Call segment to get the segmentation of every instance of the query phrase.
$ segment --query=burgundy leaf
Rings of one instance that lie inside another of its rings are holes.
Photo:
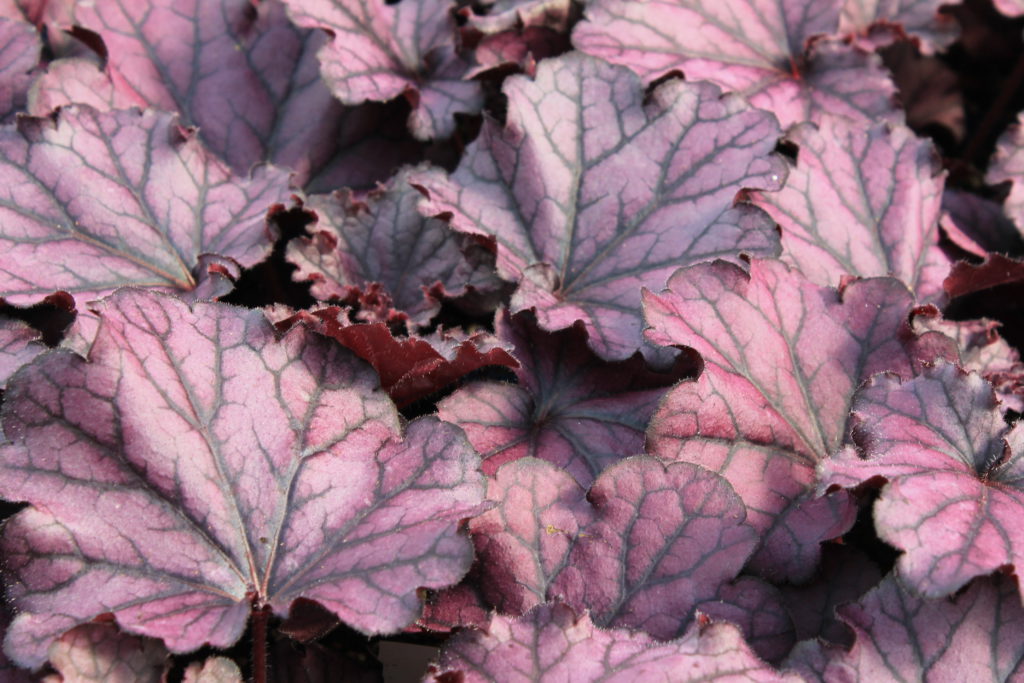
[[[722,585],[716,599],[700,604],[696,610],[715,621],[728,621],[739,627],[746,641],[757,655],[768,662],[777,663],[790,652],[795,643],[794,622],[788,613],[779,589],[755,577],[744,576],[731,583]]]
[[[300,322],[322,334],[336,340],[367,362],[379,373],[381,384],[399,407],[404,407],[415,401],[445,388],[471,371],[490,365],[496,365],[514,368],[519,364],[498,341],[486,332],[457,337],[442,332],[428,337],[411,336],[397,339],[384,323],[360,324],[351,322],[344,311],[336,306],[309,312],[303,312],[276,323],[279,329],[287,329]]]
[[[423,616],[417,621],[416,626],[421,629],[434,632],[446,632],[471,626],[484,628],[489,620],[491,609],[482,596],[474,578],[474,571],[472,567],[466,578],[456,586],[444,589],[428,596],[425,602]]]
[[[934,51],[944,49],[957,38],[957,24],[952,15],[939,12],[939,8],[947,3],[943,0],[844,0],[839,28],[841,32],[868,34],[873,25],[878,24],[896,25],[900,31],[910,35],[915,39],[923,53],[931,55]]]
[[[764,538],[752,565],[759,573],[796,581],[809,579],[818,558],[820,542],[845,533],[854,521],[855,510],[844,495],[814,499],[815,465],[845,443],[848,417],[853,394],[864,379],[882,370],[910,377],[915,366],[936,356],[956,358],[955,344],[935,332],[918,339],[906,322],[913,302],[907,289],[891,278],[853,281],[839,291],[816,286],[777,261],[753,261],[749,275],[735,265],[722,262],[680,269],[661,295],[644,294],[649,339],[657,343],[687,345],[703,356],[705,369],[698,381],[681,383],[666,396],[648,431],[648,452],[661,458],[690,461],[718,472],[728,479],[747,505],[749,521]]]
[[[209,272],[230,274],[229,268],[254,265],[271,250],[265,219],[268,207],[289,197],[287,175],[273,168],[259,169],[249,181],[237,177],[204,150],[190,130],[182,129],[172,114],[128,111],[103,114],[84,106],[63,109],[55,119],[21,118],[16,127],[0,128],[0,175],[5,179],[0,194],[0,248],[7,256],[0,271],[0,294],[15,304],[32,303],[58,288],[73,293],[81,300],[101,296],[124,284],[193,291]],[[211,253],[230,261],[217,264]]]
[[[173,652],[233,645],[245,628],[250,609],[266,606],[282,617],[299,596],[318,602],[353,627],[370,634],[398,630],[419,616],[418,586],[438,588],[459,581],[473,557],[468,540],[456,532],[457,520],[477,514],[483,490],[477,456],[457,428],[426,417],[410,423],[401,439],[398,416],[372,371],[340,346],[299,327],[278,340],[261,313],[220,304],[197,304],[191,309],[171,296],[125,289],[99,304],[102,323],[88,362],[70,353],[49,353],[22,371],[8,387],[2,419],[12,443],[1,449],[0,495],[33,504],[6,522],[2,547],[10,596],[19,613],[7,634],[6,651],[21,665],[36,666],[44,660],[50,643],[68,628],[110,612],[126,632],[162,638]]]
[[[542,458],[568,471],[582,486],[589,487],[599,473],[619,460],[643,452],[644,432],[657,404],[669,386],[696,370],[686,357],[671,372],[652,372],[640,356],[635,356],[626,361],[609,363],[603,361],[586,347],[587,334],[582,324],[554,333],[544,333],[527,313],[512,317],[503,311],[498,314],[495,325],[498,338],[514,347],[514,355],[521,365],[515,372],[519,383],[478,382],[465,386],[438,404],[440,418],[461,426],[484,460],[483,471],[491,475],[504,463],[527,456]]]
[[[453,0],[406,0],[393,4],[385,4],[385,0],[284,0],[294,21],[300,26],[326,29],[333,38],[319,53],[322,75],[336,96],[345,104],[358,104],[368,100],[381,101],[405,95],[413,105],[408,126],[415,137],[423,140],[449,137],[455,130],[455,112],[476,114],[484,102],[479,83],[464,80],[470,65],[456,53],[456,29],[451,13]]]
[[[923,300],[941,295],[941,282],[949,269],[938,248],[938,227],[944,179],[931,143],[916,137],[908,127],[879,124],[870,127],[852,124],[837,117],[824,117],[817,129],[809,124],[795,128],[787,137],[800,147],[798,159],[788,176],[786,185],[779,193],[754,193],[752,199],[778,222],[782,230],[783,258],[818,285],[836,286],[846,274],[866,277],[892,275],[902,280]]]
[[[1024,617],[1015,580],[1005,577],[979,579],[964,593],[950,599],[924,600],[908,592],[891,575],[859,602],[839,609],[842,619],[854,629],[856,641],[848,654],[839,652],[827,665],[823,681],[872,681],[893,680],[916,681],[1017,681],[1024,670],[1024,643],[1020,638]]]
[[[42,46],[36,29],[30,24],[20,21],[0,18],[0,121],[9,122],[13,120],[16,114],[25,110],[29,88],[35,76],[34,71],[39,64]]]
[[[704,628],[693,628],[677,640],[661,644],[642,634],[623,629],[598,629],[586,613],[578,618],[568,606],[554,603],[541,605],[518,619],[495,614],[486,632],[468,630],[457,635],[447,643],[431,680],[438,682],[456,680],[477,683],[499,680],[511,683],[526,683],[530,681],[604,681],[620,683],[643,680],[681,680],[685,670],[685,680],[797,681],[797,677],[777,673],[753,654],[735,627],[727,624],[713,624]]]
[[[354,288],[364,288],[372,282],[380,283],[398,309],[408,315],[416,325],[426,326],[439,309],[441,296],[456,296],[465,293],[468,283],[482,280],[462,254],[455,236],[443,221],[421,217],[416,205],[422,197],[407,181],[415,169],[405,168],[386,184],[358,200],[347,190],[330,196],[314,195],[305,202],[306,208],[316,212],[319,221],[310,230],[313,236],[289,242],[287,258],[298,267],[293,277],[297,281],[312,280],[311,293],[320,300],[346,299]]]
[[[18,320],[0,317],[0,391],[5,387],[7,382],[18,369],[47,349],[42,343],[40,334],[24,323]]]
[[[841,0],[825,0],[809,3],[804,0],[722,0],[713,4],[698,0],[649,0],[625,3],[614,0],[594,0],[586,5],[586,19],[575,27],[572,43],[581,51],[630,68],[649,84],[678,69],[690,80],[710,80],[726,90],[740,93],[754,105],[774,112],[784,127],[806,120],[816,121],[826,112],[865,122],[882,119],[896,121],[902,118],[892,102],[894,87],[876,55],[842,41],[817,38],[838,31]]]
[[[1024,112],[1018,116],[1016,124],[1011,126],[999,139],[994,157],[989,166],[986,181],[992,184],[1010,181],[1011,185],[1004,207],[1006,213],[1015,223],[1018,229],[1024,235]]]
[[[950,299],[1009,284],[1024,282],[1024,260],[1019,260],[997,253],[992,253],[981,263],[975,264],[964,261],[956,262],[941,285]]]
[[[232,660],[219,656],[209,658],[202,662],[192,662],[185,670],[183,676],[183,683],[241,683],[243,679],[237,665]]]
[[[436,173],[414,179],[430,196],[421,209],[428,215],[451,214],[451,224],[457,231],[496,237],[499,275],[520,285],[512,300],[513,312],[534,308],[543,330],[563,329],[582,319],[591,348],[605,360],[625,360],[641,347],[640,288],[660,287],[677,266],[719,257],[736,258],[739,254],[776,255],[778,247],[774,226],[765,213],[735,198],[742,188],[778,189],[785,165],[772,151],[779,131],[775,119],[706,83],[665,82],[646,97],[638,79],[628,71],[575,53],[539,63],[535,80],[515,75],[504,82],[509,104],[506,127],[488,119],[479,138],[468,149],[457,171],[447,179]]]
[[[904,553],[896,565],[901,579],[916,593],[929,597],[950,595],[975,577],[1024,561],[1024,533],[1016,520],[1024,513],[1020,458],[1024,450],[1024,428],[1007,429],[990,385],[976,374],[967,374],[952,364],[944,363],[905,383],[886,375],[877,376],[859,392],[854,403],[854,438],[865,457],[850,448],[821,463],[821,488],[836,486],[852,487],[878,477],[888,481],[875,505],[874,520],[878,536]]]
[[[565,472],[546,462],[528,458],[504,465],[490,482],[488,496],[497,506],[469,523],[481,561],[485,596],[501,611],[517,613],[550,599],[560,599],[578,610],[589,610],[599,625],[638,628],[658,638],[672,638],[683,631],[698,604],[717,597],[720,586],[735,576],[757,543],[751,528],[743,523],[745,514],[742,503],[722,477],[687,463],[663,463],[655,459],[638,457],[623,461],[601,473],[587,495]]]
[[[53,643],[49,652],[50,663],[66,683],[162,683],[169,667],[169,654],[159,641],[120,633],[113,624],[106,623],[83,624],[66,633]]]

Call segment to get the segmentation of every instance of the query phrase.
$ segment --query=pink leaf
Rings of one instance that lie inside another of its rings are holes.
[[[950,595],[975,577],[1024,560],[1024,535],[1015,520],[1024,512],[1024,498],[1019,485],[1024,432],[1019,425],[1008,431],[990,385],[976,374],[966,374],[953,364],[943,363],[902,384],[895,378],[879,374],[859,392],[853,405],[855,425],[854,438],[863,453],[862,458],[852,447],[821,463],[821,489],[835,485],[851,487],[878,477],[888,481],[875,505],[874,521],[878,536],[904,553],[897,563],[900,578],[917,593],[930,597]]]
[[[39,64],[42,45],[36,30],[32,25],[21,21],[0,18],[0,120],[6,122],[13,121],[16,114],[25,110],[27,102],[29,88],[35,76],[35,71]]]
[[[915,38],[923,54],[931,54],[936,50],[944,49],[957,38],[957,23],[950,14],[943,14],[939,12],[940,7],[948,3],[943,0],[844,0],[839,30],[867,35],[875,24],[894,25],[899,31]],[[881,44],[889,44],[887,39]]]
[[[452,0],[404,0],[395,4],[385,4],[385,0],[284,0],[294,21],[300,26],[326,29],[334,37],[319,53],[322,75],[336,96],[345,104],[388,100],[404,94],[414,106],[408,124],[414,136],[423,140],[449,137],[455,130],[454,113],[476,114],[484,101],[479,83],[464,80],[470,65],[456,53],[456,31],[451,12]]]
[[[950,266],[937,247],[944,178],[931,143],[917,138],[908,127],[879,124],[869,127],[851,124],[837,117],[824,117],[817,128],[810,125],[797,127],[787,136],[800,147],[797,163],[790,170],[785,188],[776,193],[754,193],[751,200],[770,214],[782,228],[783,258],[818,285],[837,286],[845,275],[867,277],[891,275],[900,279],[923,300],[941,295],[941,283]]]
[[[814,499],[815,465],[846,443],[850,405],[858,385],[873,373],[885,370],[910,377],[916,365],[940,357],[956,357],[952,341],[933,332],[922,339],[912,333],[906,320],[913,302],[906,288],[893,279],[855,280],[839,291],[816,286],[777,261],[753,261],[749,275],[736,266],[723,262],[680,269],[662,294],[645,293],[645,314],[651,326],[647,334],[654,343],[688,345],[704,357],[705,369],[698,381],[682,383],[666,396],[648,431],[648,452],[662,458],[698,463],[724,475],[744,500],[751,523],[764,538],[752,564],[758,572],[795,581],[807,580],[817,562],[820,542],[845,533],[853,523],[855,511],[844,495]]]
[[[586,19],[575,27],[572,40],[578,50],[633,69],[647,84],[680,69],[689,81],[710,80],[726,90],[740,93],[754,105],[774,112],[784,127],[803,121],[817,121],[826,112],[865,122],[881,119],[897,121],[902,118],[892,102],[893,87],[877,56],[838,40],[820,38],[839,30],[840,0],[825,0],[809,3],[804,0],[721,0],[713,4],[699,0],[648,0],[626,3],[615,0],[594,0],[586,6]]]
[[[7,382],[18,369],[46,350],[45,346],[41,342],[40,334],[21,321],[13,319],[0,317],[0,391],[4,388]]]
[[[740,253],[772,256],[778,252],[774,226],[764,213],[735,198],[742,188],[778,189],[784,175],[784,164],[772,151],[779,131],[774,118],[707,84],[672,81],[661,85],[646,97],[638,79],[630,72],[575,53],[539,63],[535,80],[515,75],[504,82],[510,108],[504,129],[490,119],[450,179],[433,173],[414,179],[430,197],[420,209],[429,215],[451,214],[451,226],[461,232],[491,236],[497,240],[497,265],[500,276],[520,284],[512,300],[512,312],[535,308],[541,328],[553,331],[583,320],[591,348],[605,360],[625,360],[641,347],[640,288],[659,287],[677,266],[719,257],[736,259]]]
[[[173,652],[232,645],[244,630],[251,608],[265,605],[282,617],[299,596],[319,603],[365,634],[396,631],[419,616],[418,586],[439,588],[459,581],[473,557],[468,540],[455,530],[458,520],[478,513],[483,490],[477,457],[459,429],[427,417],[409,423],[402,440],[397,413],[370,370],[338,345],[297,327],[278,341],[262,314],[221,304],[196,304],[193,310],[171,296],[126,289],[100,303],[101,326],[87,362],[70,353],[50,353],[21,372],[8,388],[3,417],[10,444],[2,448],[0,495],[33,504],[6,523],[2,541],[11,598],[19,613],[7,635],[6,650],[21,666],[38,666],[52,641],[74,625],[111,612],[125,631],[161,638]]]
[[[63,109],[55,119],[21,118],[16,127],[0,129],[0,173],[5,180],[0,192],[0,249],[7,255],[0,270],[0,294],[14,304],[33,303],[58,288],[73,293],[80,301],[105,295],[121,285],[134,285],[189,292],[238,266],[252,266],[269,253],[271,242],[265,219],[268,208],[290,196],[285,174],[273,168],[259,169],[249,181],[234,176],[199,144],[190,130],[182,129],[172,115],[153,112],[99,113],[85,106]],[[223,256],[227,266],[208,255]]]
[[[113,624],[83,624],[66,633],[53,643],[49,651],[50,663],[61,675],[65,683],[162,683],[170,665],[169,653],[158,641],[120,633]]]
[[[1004,208],[1006,213],[1015,223],[1019,231],[1024,235],[1024,114],[1020,114],[1016,122],[999,139],[994,157],[991,162],[985,180],[992,184],[1008,181],[1011,183],[1010,192],[1005,202]]]

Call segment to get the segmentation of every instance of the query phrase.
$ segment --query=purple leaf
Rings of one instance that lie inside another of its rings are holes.
[[[294,21],[300,26],[326,29],[334,37],[319,53],[322,74],[335,95],[345,104],[358,104],[368,100],[385,101],[404,94],[413,106],[408,126],[417,139],[447,138],[455,131],[454,113],[476,114],[484,102],[479,83],[464,80],[470,65],[456,53],[456,29],[451,13],[452,0],[405,0],[396,4],[385,4],[385,0],[284,0]]]
[[[328,196],[315,194],[305,202],[305,207],[316,213],[319,222],[309,228],[313,236],[289,242],[287,258],[298,267],[293,277],[297,281],[312,280],[311,293],[320,300],[346,299],[354,288],[364,288],[372,282],[380,283],[391,298],[395,307],[407,314],[416,325],[425,326],[440,308],[440,297],[464,294],[469,283],[482,280],[461,252],[455,236],[443,221],[421,217],[416,205],[422,196],[406,181],[417,169],[405,168],[387,183],[359,200],[347,191]]]
[[[18,320],[0,317],[0,390],[4,389],[8,381],[18,369],[45,351],[46,347],[42,344],[40,334],[24,323]]]
[[[1019,231],[1024,235],[1024,112],[1018,116],[1016,124],[1011,126],[999,139],[994,157],[989,166],[986,181],[991,184],[1011,181],[1010,191],[1004,205],[1005,212],[1015,223]]]
[[[0,18],[0,121],[9,122],[13,120],[16,114],[25,110],[29,88],[35,76],[34,71],[39,64],[42,45],[36,30],[32,25],[21,21]]]
[[[83,624],[66,633],[53,643],[49,651],[50,662],[66,683],[161,683],[170,667],[169,654],[159,641],[127,635],[119,632],[113,624]]]
[[[742,503],[722,477],[687,463],[663,463],[655,459],[638,457],[623,461],[601,473],[587,495],[565,472],[543,461],[528,458],[504,465],[490,483],[488,496],[497,506],[469,523],[481,561],[485,596],[503,612],[520,612],[547,600],[560,599],[578,610],[589,610],[598,625],[638,628],[658,638],[672,638],[683,631],[698,604],[717,597],[720,586],[737,574],[757,542],[751,528],[745,524]]]
[[[950,595],[975,577],[1024,562],[1024,532],[1017,521],[1024,512],[1024,493],[1021,489],[1021,456],[1024,451],[1024,429],[1020,425],[1008,430],[990,385],[976,374],[968,374],[947,362],[906,383],[880,374],[859,392],[854,403],[854,438],[864,455],[863,459],[852,447],[821,463],[821,488],[836,486],[852,487],[877,477],[888,481],[875,505],[874,519],[878,537],[904,552],[896,565],[901,579],[915,592],[928,597]]]
[[[818,285],[836,286],[846,274],[866,277],[892,275],[902,280],[923,300],[941,295],[941,284],[949,269],[938,248],[938,227],[944,179],[931,143],[916,137],[908,127],[879,124],[869,127],[851,124],[836,117],[823,117],[818,129],[810,125],[796,127],[787,137],[800,147],[798,160],[790,170],[785,188],[776,193],[754,193],[751,199],[778,222],[782,230],[783,258]]]
[[[816,121],[826,112],[862,121],[902,120],[892,101],[894,87],[876,55],[838,40],[820,37],[838,31],[841,1],[831,0],[809,3],[804,0],[723,0],[714,4],[696,0],[654,0],[624,3],[616,0],[595,0],[586,5],[586,19],[573,30],[573,45],[584,52],[633,69],[648,84],[675,70],[681,70],[689,81],[709,80],[748,99],[753,105],[774,112],[784,127],[803,121]]]
[[[498,274],[520,285],[512,300],[513,312],[534,308],[541,327],[552,332],[583,320],[591,348],[605,360],[625,360],[641,347],[640,288],[660,286],[677,266],[719,257],[736,258],[739,254],[776,255],[778,247],[774,226],[764,213],[735,198],[742,188],[778,189],[784,175],[784,163],[772,152],[779,132],[774,118],[707,84],[669,81],[646,96],[637,78],[630,72],[575,53],[539,63],[535,80],[515,75],[504,82],[509,104],[506,127],[488,119],[478,140],[469,147],[457,171],[448,179],[435,172],[415,179],[430,197],[420,209],[429,215],[451,214],[451,224],[457,231],[496,237]]]
[[[938,57],[922,55],[911,41],[904,40],[888,47],[881,54],[885,65],[892,73],[893,80],[899,92],[899,101],[905,111],[907,126],[916,131],[926,131],[933,134],[937,132],[953,144],[962,143],[965,134],[966,120],[961,80],[960,75]]]
[[[947,187],[944,193],[942,205],[944,213],[941,227],[952,242],[961,249],[975,256],[985,258],[989,252],[1010,253],[1024,251],[1024,230],[1020,230],[1004,213],[1000,204],[972,193]]]
[[[529,456],[549,461],[570,473],[580,485],[588,488],[599,473],[615,462],[643,452],[644,432],[659,400],[670,386],[695,370],[687,358],[669,373],[652,372],[639,355],[617,363],[605,363],[586,347],[587,334],[581,325],[555,333],[544,333],[526,313],[512,317],[502,310],[496,318],[495,328],[499,339],[514,346],[514,355],[521,364],[515,371],[519,383],[478,382],[467,385],[438,404],[439,417],[462,427],[484,460],[483,471],[492,475],[503,463]]]
[[[457,635],[448,642],[433,673],[432,681],[463,680],[467,683],[481,683],[498,680],[519,683],[542,680],[605,681],[620,683],[642,680],[682,680],[683,671],[687,680],[797,681],[796,677],[777,673],[753,654],[735,627],[727,624],[713,624],[704,628],[693,628],[677,640],[660,644],[643,634],[621,629],[598,629],[586,613],[577,618],[568,606],[555,603],[541,605],[518,619],[495,614],[486,632],[467,630]]]
[[[779,589],[755,577],[744,576],[731,583],[722,585],[715,599],[701,604],[696,609],[713,621],[728,621],[739,627],[745,639],[756,654],[768,662],[777,663],[790,652],[795,642],[794,622],[787,611]]]
[[[0,128],[0,177],[5,178],[0,194],[0,248],[7,256],[0,271],[0,294],[15,304],[32,303],[59,288],[72,293],[80,300],[101,296],[124,284],[190,291],[207,278],[207,272],[228,274],[238,264],[249,267],[268,255],[271,244],[265,219],[268,207],[289,197],[287,176],[274,168],[259,169],[249,181],[236,177],[203,149],[190,130],[183,130],[171,114],[127,111],[103,114],[86,107],[71,107],[60,111],[56,119],[21,118],[16,127]],[[209,254],[225,258],[218,264]]]
[[[913,302],[906,288],[891,278],[854,281],[839,291],[816,286],[777,261],[753,261],[748,274],[735,265],[722,262],[680,269],[662,294],[645,293],[645,315],[651,327],[647,336],[657,344],[687,345],[704,358],[705,369],[698,381],[681,383],[666,396],[648,431],[648,452],[661,458],[698,463],[725,476],[744,500],[751,523],[764,538],[752,565],[759,573],[800,581],[808,579],[817,561],[820,542],[845,533],[854,521],[855,510],[844,495],[814,499],[815,465],[845,443],[851,399],[862,380],[882,370],[909,377],[917,364],[939,357],[956,357],[953,342],[935,333],[919,339],[906,323]]]
[[[1019,260],[997,253],[992,253],[982,262],[977,264],[966,261],[957,261],[943,282],[943,288],[949,298],[953,299],[1000,286],[1024,281],[1024,260]]]
[[[839,28],[840,32],[867,34],[875,24],[896,25],[901,32],[914,37],[924,55],[947,48],[957,37],[957,24],[952,15],[939,12],[939,8],[947,3],[943,0],[844,0]],[[892,32],[893,39],[899,34]],[[891,42],[887,39],[883,44]]]
[[[859,602],[839,609],[842,619],[854,629],[856,641],[848,654],[837,652],[825,671],[824,680],[876,681],[889,680],[922,681],[1017,681],[1024,670],[1024,643],[1019,636],[1024,626],[1024,616],[1015,580],[1007,577],[979,579],[964,593],[950,599],[924,600],[907,592],[891,575]]]
[[[126,632],[162,638],[173,652],[232,645],[244,630],[250,610],[265,605],[282,617],[296,598],[313,599],[365,634],[396,631],[419,616],[418,586],[437,588],[457,583],[471,563],[471,544],[455,530],[458,520],[478,513],[483,491],[478,458],[457,428],[426,417],[409,423],[402,440],[395,407],[378,387],[375,374],[338,345],[299,327],[278,340],[261,313],[219,304],[197,304],[191,309],[171,296],[125,289],[99,304],[102,323],[88,362],[68,352],[47,354],[22,371],[8,387],[2,419],[12,443],[1,450],[0,496],[33,504],[8,521],[2,534],[6,576],[18,615],[7,635],[6,650],[21,665],[38,666],[52,640],[76,624],[110,612]]]

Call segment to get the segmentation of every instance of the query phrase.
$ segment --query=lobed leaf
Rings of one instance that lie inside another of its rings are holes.
[[[1024,235],[1024,163],[1024,114],[1020,114],[1016,123],[1008,128],[999,138],[995,154],[989,165],[986,181],[992,184],[1008,181],[1012,184],[1004,205],[1005,214],[1016,224],[1018,230]]]
[[[38,332],[19,320],[4,317],[0,317],[0,390],[4,389],[8,381],[18,369],[46,350]]]
[[[163,683],[170,667],[169,653],[158,641],[122,634],[111,624],[92,623],[75,627],[63,635],[51,645],[49,652],[50,663],[59,675],[58,682],[71,683]]]
[[[447,179],[436,173],[413,178],[429,197],[420,209],[428,216],[449,215],[453,229],[496,239],[498,274],[520,285],[512,298],[512,312],[534,309],[541,327],[550,332],[583,321],[591,348],[605,360],[625,360],[641,347],[640,287],[659,287],[676,267],[717,257],[736,259],[741,254],[776,255],[778,247],[773,224],[763,212],[735,199],[742,188],[778,189],[784,174],[784,164],[772,151],[779,131],[774,118],[707,84],[672,81],[662,84],[646,97],[638,79],[628,71],[576,53],[540,62],[534,81],[518,75],[505,80],[504,90],[509,102],[506,126],[487,120],[479,138],[468,147],[458,170]]]
[[[27,102],[29,89],[36,75],[36,70],[40,62],[42,45],[37,31],[31,24],[21,21],[0,17],[0,120],[7,124],[15,119],[16,114],[25,110]]]
[[[371,371],[338,345],[297,327],[279,341],[261,313],[218,304],[196,304],[192,309],[171,296],[126,289],[100,303],[101,326],[87,361],[71,353],[49,353],[19,373],[4,397],[3,422],[11,443],[0,449],[0,495],[33,504],[6,522],[1,540],[10,597],[19,612],[8,633],[4,649],[21,666],[41,665],[51,642],[71,627],[110,612],[126,632],[161,638],[173,652],[232,645],[244,631],[250,610],[267,606],[282,617],[299,596],[319,603],[353,627],[369,634],[399,630],[419,616],[418,588],[456,584],[473,558],[468,540],[456,532],[457,520],[477,514],[483,491],[478,458],[458,429],[429,417],[410,422],[402,439],[397,413]]]

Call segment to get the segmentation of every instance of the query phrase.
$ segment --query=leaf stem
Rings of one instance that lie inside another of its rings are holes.
[[[267,683],[267,629],[270,613],[268,604],[253,608],[252,656],[252,677],[253,683]]]

